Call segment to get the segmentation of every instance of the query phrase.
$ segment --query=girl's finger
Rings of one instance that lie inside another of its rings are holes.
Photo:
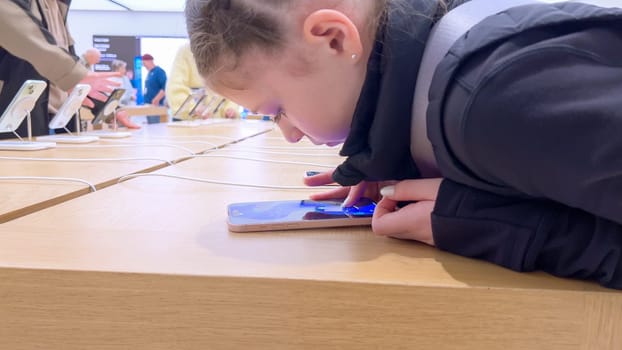
[[[432,200],[436,199],[442,178],[436,179],[404,180],[392,186],[388,186],[381,189],[381,194],[388,198],[399,201],[411,201]]]
[[[372,223],[372,231],[378,235],[387,236],[394,234],[401,233],[405,224],[402,222],[403,212],[401,214],[396,206],[398,202],[385,197],[381,201],[377,203],[374,213]],[[410,222],[410,219],[405,221]]]
[[[322,186],[333,183],[334,182],[332,178],[332,171],[328,171],[330,172],[324,172],[316,175],[305,177],[303,179],[304,184],[308,186]]]
[[[342,199],[344,198],[348,195],[349,191],[349,187],[340,187],[333,190],[328,191],[311,195],[309,199],[316,200]]]
[[[408,239],[420,241],[428,244],[433,245],[433,241],[431,233],[430,216],[434,206],[434,201],[424,201],[411,204],[395,211],[395,206],[397,202],[385,198],[378,203],[372,222],[372,228],[374,232],[379,235],[395,237],[395,238]]]
[[[364,181],[354,186],[351,186],[348,194],[342,205],[344,207],[348,207],[354,205],[364,194],[367,188],[367,183]]]
[[[398,202],[385,197],[380,200],[376,205],[373,216],[374,220],[377,220],[381,218],[390,213],[393,213],[397,208],[397,204]]]

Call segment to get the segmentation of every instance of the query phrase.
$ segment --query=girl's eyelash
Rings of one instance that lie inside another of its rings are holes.
[[[286,116],[285,111],[281,108],[280,107],[274,117],[274,122],[278,124],[278,123],[283,116]]]

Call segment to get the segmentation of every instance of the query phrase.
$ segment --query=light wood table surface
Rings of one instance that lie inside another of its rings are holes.
[[[273,128],[272,123],[263,122],[227,121],[223,123],[207,125],[196,128],[184,128],[168,127],[164,124],[147,125],[140,130],[133,132],[132,137],[120,139],[102,139],[98,142],[86,144],[58,144],[57,148],[31,152],[19,151],[0,151],[0,177],[37,177],[74,178],[87,181],[99,189],[115,184],[120,177],[130,174],[153,171],[169,165],[169,162],[182,160],[193,154],[198,153],[264,132]],[[48,180],[1,179],[0,184],[0,198],[4,199],[0,204],[0,222],[5,222],[13,219],[85,194],[90,192],[89,186],[83,183]]]
[[[151,105],[140,105],[138,106],[127,106],[119,108],[119,110],[125,111],[129,117],[134,116],[150,116],[152,115],[160,117],[160,123],[168,122],[168,109],[167,107]]]
[[[374,236],[368,227],[240,234],[229,233],[226,224],[226,204],[239,201],[306,198],[313,190],[276,190],[227,186],[151,176],[137,178],[12,221],[0,226],[0,316],[4,322],[0,330],[0,348],[15,349],[192,349],[582,349],[619,349],[622,345],[622,294],[585,282],[558,279],[542,273],[518,274],[486,263],[447,254],[421,244]],[[195,158],[155,173],[265,185],[300,185],[306,165],[268,163],[216,157]],[[276,132],[230,146],[214,154],[338,164],[335,150],[299,148],[310,156],[248,152],[247,144],[259,147],[283,147],[272,151],[300,153],[274,138]]]

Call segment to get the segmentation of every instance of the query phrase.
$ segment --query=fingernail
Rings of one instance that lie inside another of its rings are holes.
[[[349,202],[351,201],[350,195],[348,195],[343,202],[341,206],[342,210],[344,208],[346,208],[351,206]]]
[[[384,187],[380,190],[380,194],[385,197],[389,197],[394,195],[395,193],[395,186],[394,187],[393,185]]]

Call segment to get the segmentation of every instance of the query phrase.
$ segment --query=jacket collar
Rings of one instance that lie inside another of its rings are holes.
[[[419,67],[425,46],[438,6],[438,0],[409,0],[399,8],[389,8],[385,22],[378,32],[374,49],[369,60],[367,75],[354,114],[350,132],[344,144],[340,154],[349,158],[337,168],[333,176],[334,180],[344,186],[353,185],[362,181],[399,180],[419,177],[419,172],[412,159],[409,148],[412,102]]]

